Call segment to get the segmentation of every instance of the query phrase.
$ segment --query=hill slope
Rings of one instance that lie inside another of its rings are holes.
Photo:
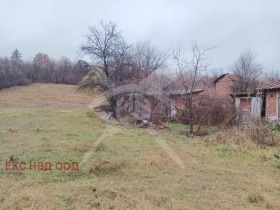
[[[19,86],[7,89],[0,91],[0,107],[12,107],[41,108],[85,108],[89,105],[92,100],[90,96],[76,92],[77,86],[73,85],[53,84],[46,84],[36,83],[38,84],[33,84],[26,86],[19,87]]]

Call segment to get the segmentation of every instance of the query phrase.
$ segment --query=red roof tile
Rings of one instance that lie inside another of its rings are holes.
[[[257,88],[261,90],[274,89],[280,89],[280,80],[276,81],[272,81],[265,83],[263,83]]]

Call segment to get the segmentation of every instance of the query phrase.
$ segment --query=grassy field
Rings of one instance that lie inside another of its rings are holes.
[[[92,100],[90,96],[80,94],[75,92],[76,86],[41,84],[36,84],[24,87],[18,87],[0,91],[0,205],[1,209],[280,209],[280,161],[273,155],[279,152],[279,148],[261,148],[253,146],[226,144],[213,144],[198,138],[188,138],[180,134],[184,126],[176,124],[169,124],[170,129],[156,131],[115,124],[111,125],[101,120],[90,113],[87,107]],[[16,171],[12,172],[5,169],[5,162],[11,158],[15,161],[32,162],[79,162],[79,172],[62,170],[43,171],[35,170]],[[92,147],[97,142],[101,142],[98,146]]]

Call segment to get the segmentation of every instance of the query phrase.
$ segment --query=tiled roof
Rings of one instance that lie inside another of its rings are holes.
[[[202,95],[207,95],[211,96],[216,94],[216,92],[215,88],[207,88],[209,89],[205,89],[201,94]]]
[[[276,80],[278,81],[271,81],[266,83],[262,83],[258,88],[260,90],[276,89],[280,89],[280,80]]]

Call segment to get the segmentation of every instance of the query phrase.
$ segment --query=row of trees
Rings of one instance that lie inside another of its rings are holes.
[[[23,85],[35,82],[50,83],[74,84],[78,84],[78,83],[82,78],[90,69],[81,61],[75,63],[66,57],[62,57],[61,59],[57,60],[50,58],[47,54],[39,53],[34,57],[33,61],[22,61],[20,52],[16,49],[12,54],[11,58],[0,58],[0,89],[12,87],[12,86]]]

